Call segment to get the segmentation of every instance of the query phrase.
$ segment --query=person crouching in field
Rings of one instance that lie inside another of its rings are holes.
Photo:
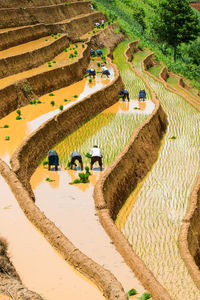
[[[82,158],[80,153],[76,151],[75,151],[71,153],[71,156],[70,169],[72,169],[74,164],[75,168],[77,166],[75,162],[77,159],[79,163],[80,163],[81,169],[82,171],[83,169],[83,165]]]
[[[124,90],[120,91],[119,95],[122,96],[123,101],[125,101],[127,98],[128,102],[129,100],[130,102],[129,93],[127,90]]]

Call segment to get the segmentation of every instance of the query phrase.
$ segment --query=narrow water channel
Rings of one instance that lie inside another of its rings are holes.
[[[119,45],[114,52],[114,61],[120,69],[123,81],[130,93],[131,103],[120,101],[88,122],[75,132],[66,138],[54,148],[58,153],[60,157],[61,167],[58,172],[50,171],[46,168],[40,165],[32,177],[31,182],[36,198],[36,203],[40,208],[62,231],[82,251],[97,262],[110,270],[122,284],[126,291],[134,287],[140,294],[145,290],[125,263],[112,244],[101,226],[95,213],[94,202],[92,195],[95,184],[101,174],[98,166],[95,166],[90,177],[90,183],[86,184],[70,185],[69,183],[78,177],[79,170],[64,170],[70,157],[70,153],[76,150],[80,152],[83,156],[84,166],[89,165],[89,159],[84,156],[92,147],[94,144],[98,144],[103,154],[103,163],[105,168],[113,162],[116,157],[123,149],[136,128],[143,122],[154,109],[154,105],[151,101],[148,93],[148,100],[139,104],[137,100],[139,89],[144,87],[143,81],[135,75],[126,62],[123,54],[127,47],[128,42],[124,42]],[[44,180],[50,176],[51,182]]]
[[[156,93],[159,100],[163,108],[167,115],[169,125],[161,148],[158,160],[144,182],[134,191],[127,200],[126,207],[129,206],[130,212],[127,217],[127,212],[122,209],[117,218],[116,224],[123,232],[131,244],[136,252],[143,260],[159,281],[168,291],[173,299],[180,300],[187,299],[196,300],[200,299],[200,292],[192,280],[183,261],[180,256],[178,245],[178,238],[182,220],[186,213],[192,189],[198,174],[200,166],[200,113],[181,97],[166,90],[163,85],[146,74],[143,74],[146,78]],[[141,72],[141,64],[138,64],[143,54],[139,53],[135,55],[134,66]]]

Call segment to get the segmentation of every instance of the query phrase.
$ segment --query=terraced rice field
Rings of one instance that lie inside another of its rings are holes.
[[[200,140],[200,125],[199,112],[181,97],[166,90],[162,84],[156,81],[146,74],[143,74],[147,79],[152,87],[155,91],[167,115],[169,124],[167,130],[160,152],[158,160],[146,178],[129,197],[126,204],[119,214],[116,223],[123,232],[132,245],[137,254],[141,257],[149,268],[154,274],[161,284],[166,287],[173,299],[180,300],[185,299],[200,300],[200,292],[197,288],[189,275],[185,265],[180,256],[178,245],[178,237],[180,230],[181,222],[186,213],[191,192],[199,170],[200,164],[200,152],[199,148]],[[138,64],[137,56],[141,57],[140,53],[137,54],[133,62],[134,66],[141,72],[141,68]],[[175,139],[171,139],[174,135]]]
[[[137,100],[138,90],[145,87],[143,81],[134,74],[130,69],[124,58],[123,54],[127,47],[128,42],[124,42],[119,45],[114,52],[114,61],[120,69],[121,75],[126,87],[130,92],[131,103],[120,101],[94,118],[89,121],[75,132],[67,137],[53,149],[58,152],[62,167],[59,173],[49,171],[41,165],[36,171],[31,180],[32,187],[36,196],[36,203],[45,213],[80,250],[99,263],[110,270],[119,279],[126,291],[134,287],[141,293],[145,290],[144,289],[124,262],[113,246],[99,223],[98,219],[95,215],[94,202],[92,195],[94,186],[96,182],[101,174],[95,165],[90,178],[90,183],[86,184],[68,185],[78,176],[78,172],[74,170],[64,170],[70,158],[71,152],[76,150],[83,154],[83,156],[84,165],[89,165],[89,159],[84,154],[88,152],[94,144],[98,144],[103,154],[103,160],[104,168],[111,164],[116,157],[123,149],[136,128],[144,121],[154,108],[154,104],[150,100],[150,96],[148,92],[148,101],[141,103],[141,107]],[[49,177],[53,180],[50,182],[45,181],[45,177]],[[48,196],[46,201],[43,196],[44,191]],[[136,107],[141,109],[133,109]]]

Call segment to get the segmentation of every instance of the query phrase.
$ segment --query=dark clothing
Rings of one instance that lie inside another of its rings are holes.
[[[145,100],[146,98],[146,94],[145,90],[140,90],[139,93],[139,99],[141,99]]]
[[[92,165],[96,162],[98,161],[99,162],[99,166],[102,166],[102,157],[97,156],[93,156],[92,158],[91,156],[91,165]]]
[[[90,55],[93,56],[95,55],[95,50],[91,49],[90,51]]]
[[[102,51],[103,50],[97,49],[96,52],[98,56],[101,56],[103,54]]]
[[[128,102],[129,100],[130,102],[129,96],[129,92],[126,90],[122,90],[122,92],[121,90],[119,94],[123,96],[122,97],[123,101],[125,101],[127,97]]]
[[[81,165],[82,162],[82,159],[81,154],[77,152],[73,152],[71,155],[71,164],[74,164],[77,159]]]
[[[110,75],[110,71],[109,70],[105,70],[101,73],[104,75],[110,76],[108,75]]]
[[[48,161],[50,163],[48,163],[50,167],[51,165],[58,166],[59,164],[59,159],[58,155],[56,151],[50,150],[48,153]]]
[[[93,69],[88,69],[88,74],[91,76],[95,76],[96,75],[96,71]]]

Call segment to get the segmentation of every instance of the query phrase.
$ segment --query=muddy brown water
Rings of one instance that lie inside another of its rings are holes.
[[[0,234],[8,239],[11,259],[17,270],[24,284],[30,289],[39,293],[46,299],[51,300],[55,299],[64,300],[67,296],[70,299],[105,299],[98,290],[69,266],[55,253],[46,241],[24,216],[15,200],[3,179],[1,177],[0,185],[5,192],[1,203],[0,212]],[[111,82],[114,78],[114,72],[110,66],[111,75],[109,79],[98,76],[90,84],[88,77],[70,86],[52,92],[55,96],[44,95],[39,99],[43,104],[31,105],[21,108],[22,120],[16,120],[16,112],[13,112],[4,118],[0,120],[0,156],[8,163],[13,152],[21,143],[26,136],[27,136],[47,120],[56,114],[60,112],[59,105],[64,105],[64,109],[67,107],[100,89]],[[89,66],[97,68],[98,59],[94,59]],[[56,181],[51,183],[53,189],[58,181],[58,173],[55,174]],[[16,232],[23,232],[19,240]],[[56,104],[55,108],[50,103],[52,99]],[[6,135],[11,137],[9,141],[4,140]],[[9,124],[9,128],[2,128],[5,124]],[[64,102],[64,98],[71,101]],[[48,192],[44,198],[48,199]],[[78,98],[72,97],[76,94]]]
[[[0,155],[8,164],[15,149],[22,143],[23,139],[35,130],[46,121],[60,112],[59,106],[62,105],[66,108],[78,101],[100,89],[104,86],[108,84],[113,80],[114,76],[113,70],[114,69],[110,68],[111,74],[111,78],[102,78],[98,75],[90,84],[88,77],[72,85],[52,92],[55,96],[49,96],[50,93],[43,96],[38,99],[43,103],[32,105],[28,105],[20,109],[21,110],[22,120],[16,120],[17,112],[16,114],[16,110],[0,120]],[[96,67],[97,60],[93,61],[95,62],[91,62],[91,67]],[[51,100],[55,102],[55,107],[50,104]],[[9,141],[5,140],[6,135],[10,137]],[[4,125],[9,125],[9,128],[3,128]],[[76,94],[79,98],[73,98]],[[70,100],[65,103],[64,99]]]
[[[54,61],[56,61],[56,63],[52,63],[52,67],[48,67],[48,63],[46,63],[36,68],[13,75],[0,79],[0,87],[3,88],[15,82],[16,81],[30,77],[46,71],[52,70],[54,68],[65,66],[70,64],[78,60],[85,48],[82,48],[82,44],[81,43],[77,43],[78,47],[75,50],[79,51],[78,52],[78,53],[77,57],[76,57],[69,59],[69,55],[74,52],[74,50],[70,50],[68,49],[72,47],[67,48],[68,51],[67,52],[63,52],[58,55],[51,60],[51,62]]]
[[[53,43],[55,40],[55,38],[51,36],[47,36],[36,40],[22,44],[19,45],[2,51],[0,53],[0,59],[21,54],[26,52],[30,52],[36,49],[41,48],[48,45]],[[59,36],[57,36],[57,40],[61,37],[65,35],[63,34]]]
[[[60,258],[58,254],[54,251],[46,240],[33,226],[24,215],[10,189],[1,176],[0,177],[1,194],[0,213],[0,235],[7,239],[9,247],[8,248],[10,258],[21,278],[24,284],[31,290],[39,292],[45,299],[51,300],[60,299],[58,300],[71,299],[82,299],[86,300],[91,299],[95,299],[99,300],[104,298],[94,286],[82,277]],[[5,300],[9,299],[2,295],[2,300],[5,298]]]
[[[70,240],[82,251],[98,263],[111,271],[123,285],[125,291],[135,288],[140,293],[144,292],[144,288],[134,275],[118,253],[100,224],[98,218],[95,214],[95,210],[93,196],[92,197],[95,184],[102,174],[99,172],[99,168],[95,166],[90,177],[90,183],[86,184],[70,185],[69,183],[73,181],[79,173],[75,170],[69,170],[59,169],[59,173],[54,170],[50,171],[42,166],[39,166],[31,179],[31,184],[36,197],[36,203],[49,219],[51,219]],[[154,108],[154,104],[150,101],[138,104],[138,101],[134,100],[129,102],[120,101],[102,113],[110,113],[129,114],[134,112],[134,107],[141,105],[141,110],[136,113],[151,113]],[[49,176],[52,181],[48,183],[45,179]]]

